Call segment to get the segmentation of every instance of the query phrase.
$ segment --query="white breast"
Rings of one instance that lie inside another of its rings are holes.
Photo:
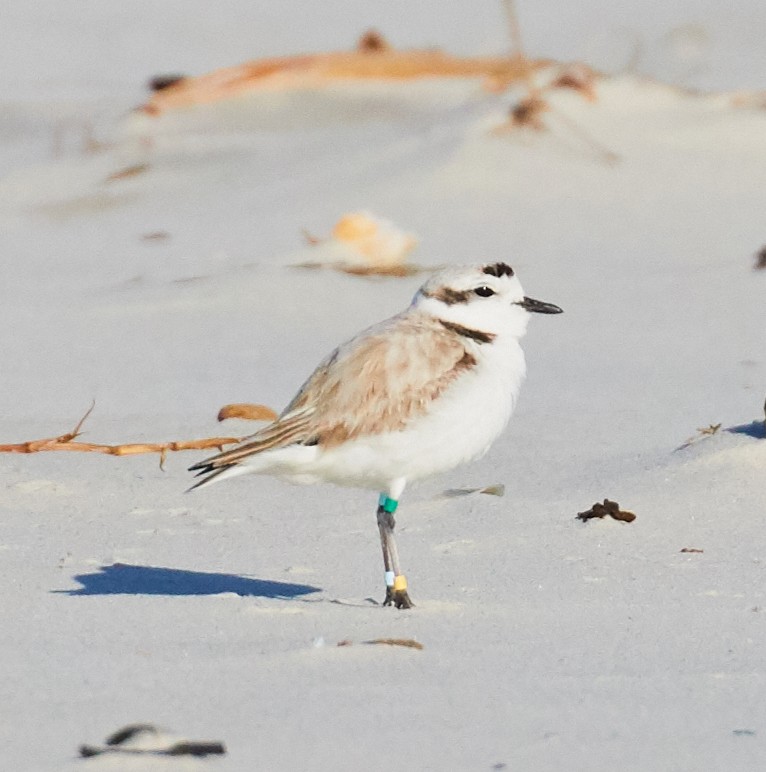
[[[317,476],[313,479],[360,487],[382,488],[392,480],[399,478],[415,480],[445,471],[483,455],[506,426],[513,411],[525,371],[523,351],[514,337],[485,344],[472,344],[477,366],[464,374],[434,401],[426,414],[416,419],[403,431],[359,438],[318,454],[310,470]]]

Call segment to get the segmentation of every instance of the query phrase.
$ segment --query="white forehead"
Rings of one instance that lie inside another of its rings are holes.
[[[504,263],[487,263],[489,264],[475,265],[451,266],[436,273],[422,286],[421,292],[427,295],[435,293],[438,289],[446,287],[458,291],[468,291],[483,285],[489,286],[497,292],[501,292],[503,288],[520,287],[511,267]]]

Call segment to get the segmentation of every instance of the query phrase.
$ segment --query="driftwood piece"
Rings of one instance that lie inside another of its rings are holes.
[[[377,33],[368,31],[361,39],[355,51],[309,54],[260,59],[221,69],[196,77],[173,77],[151,96],[141,110],[150,115],[158,115],[170,110],[232,98],[250,92],[316,88],[335,82],[380,80],[385,81],[404,81],[430,77],[455,78],[479,77],[485,79],[494,87],[505,86],[524,77],[530,68],[536,69],[544,62],[531,62],[522,56],[459,57],[435,49],[395,50]]]

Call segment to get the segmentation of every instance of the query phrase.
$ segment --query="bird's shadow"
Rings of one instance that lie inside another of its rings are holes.
[[[92,573],[78,574],[72,578],[83,586],[70,590],[55,590],[51,592],[73,596],[126,595],[199,596],[232,593],[242,596],[253,596],[277,599],[290,599],[320,591],[321,588],[308,585],[252,578],[234,574],[201,572],[170,568],[117,563],[101,567]]]
[[[728,427],[725,431],[729,433],[738,434],[742,434],[761,439],[766,438],[766,421],[762,420],[757,420],[747,424],[745,424]]]

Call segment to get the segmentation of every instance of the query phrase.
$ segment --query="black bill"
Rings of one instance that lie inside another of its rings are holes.
[[[523,301],[516,303],[531,313],[557,314],[564,312],[561,308],[553,304],[544,302],[528,297],[524,297]]]

